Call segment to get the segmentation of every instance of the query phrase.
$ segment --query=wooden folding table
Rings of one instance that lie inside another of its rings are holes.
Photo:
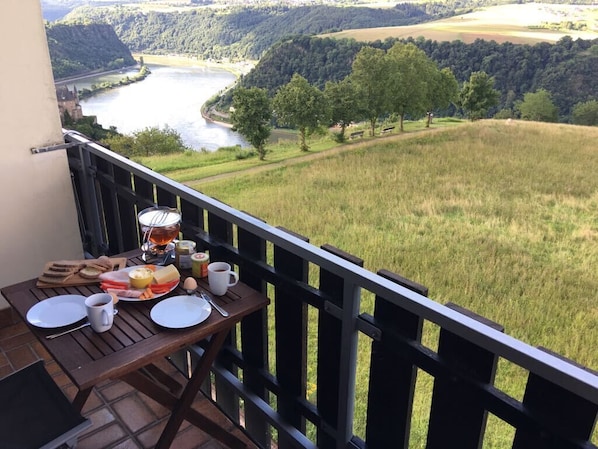
[[[150,317],[150,310],[157,302],[174,295],[187,294],[180,286],[168,295],[154,300],[131,302],[120,301],[113,327],[105,333],[97,334],[88,327],[49,341],[46,337],[57,329],[46,329],[30,326],[31,330],[79,390],[73,402],[77,409],[82,409],[94,386],[108,379],[121,379],[171,410],[171,416],[156,446],[157,449],[169,448],[184,418],[232,448],[245,447],[244,443],[205,416],[190,407],[202,383],[208,375],[213,362],[231,329],[247,315],[266,307],[269,303],[268,298],[240,282],[229,290],[225,296],[213,298],[230,314],[225,318],[213,310],[208,319],[198,325],[182,329],[166,329],[154,323]],[[25,322],[28,310],[38,302],[56,295],[73,294],[87,296],[101,291],[97,285],[49,288],[39,289],[35,279],[1,289],[2,294]],[[157,368],[154,363],[190,345],[203,340],[208,341],[203,355],[180,395],[165,389],[158,380],[164,380],[167,385],[171,379]],[[138,250],[120,256],[126,257],[128,266],[143,264]],[[209,292],[206,282],[199,280],[200,289]]]

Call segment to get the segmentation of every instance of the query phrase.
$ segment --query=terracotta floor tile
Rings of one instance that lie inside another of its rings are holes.
[[[136,395],[129,395],[118,401],[112,403],[112,407],[118,415],[121,422],[123,422],[130,431],[136,432],[150,425],[159,418],[146,406],[144,402],[139,399]]]
[[[168,409],[142,393],[138,393],[138,398],[154,413],[156,417],[161,418],[168,416],[170,412]]]
[[[116,419],[110,408],[106,406],[98,409],[92,413],[85,416],[92,421],[92,427],[85,432],[85,434],[93,433],[99,429],[111,423],[115,422]]]
[[[190,427],[181,432],[178,433],[171,446],[172,447],[178,449],[195,449],[200,447],[204,444],[208,442],[211,438],[205,433],[193,426]]]
[[[78,439],[77,449],[96,449],[107,448],[116,443],[118,443],[126,437],[127,433],[121,425],[115,423],[112,425],[97,432],[82,437]]]
[[[166,424],[166,419],[156,422],[156,423],[136,436],[141,443],[143,448],[148,449],[153,448],[157,442]]]
[[[133,387],[126,383],[121,381],[114,381],[107,385],[98,389],[99,394],[108,402],[112,401],[120,397],[131,393],[135,391]]]
[[[130,439],[127,440],[122,442],[110,448],[111,449],[141,449],[141,446],[139,445],[134,441]]]
[[[33,339],[33,335],[29,333],[28,329],[26,324],[22,322],[15,324],[1,328],[0,329],[0,347],[3,348],[2,343],[5,339],[14,337],[14,336],[22,334],[29,334]]]
[[[29,365],[38,360],[38,357],[35,355],[30,346],[26,345],[5,352],[6,355],[12,366],[15,371]]]

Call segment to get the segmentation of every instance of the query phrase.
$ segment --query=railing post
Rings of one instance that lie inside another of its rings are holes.
[[[444,449],[448,447],[463,449],[480,449],[482,445],[487,416],[487,412],[476,391],[472,390],[468,385],[458,380],[460,378],[436,377],[434,384],[430,418],[428,430],[427,449]],[[488,384],[493,383],[497,362],[497,356],[493,353],[482,348],[470,340],[466,340],[442,328],[439,339],[438,355],[443,363],[476,381]],[[500,325],[484,318],[454,304],[448,303],[447,306],[498,330],[503,332],[504,328]]]
[[[360,290],[356,286],[334,273],[321,268],[320,275],[320,290],[331,298],[331,306],[340,309],[341,317],[320,310],[318,321],[317,403],[320,414],[327,429],[318,429],[317,444],[320,449],[337,449],[344,448],[351,438],[354,403],[354,389],[357,342],[357,333],[355,321],[359,313]],[[363,260],[325,244],[322,248],[359,266],[363,266]]]
[[[243,384],[260,398],[268,402],[267,393],[260,373],[268,371],[268,310],[264,308],[244,318],[240,323],[241,333],[241,352],[246,363],[250,368],[243,371]],[[245,427],[254,440],[264,447],[268,447],[270,440],[267,422],[251,402],[245,402]],[[266,262],[266,245],[264,240],[243,229],[238,229],[238,251],[252,261],[261,262]],[[238,279],[259,292],[266,293],[266,285],[261,277],[240,266]]]
[[[366,432],[366,441],[368,449],[408,448],[410,428],[417,369],[412,362],[396,356],[388,347],[383,333],[380,341],[372,341]],[[393,329],[408,341],[420,342],[423,323],[421,318],[377,296],[375,300],[375,308],[374,315],[375,321],[380,327]],[[382,269],[378,274],[403,286],[426,296],[428,292],[427,288],[388,271]]]
[[[568,439],[572,441],[590,441],[598,414],[598,406],[591,402],[543,378],[539,374],[530,373],[523,400],[523,405],[542,425],[542,429],[517,428],[512,449],[525,449],[533,447],[535,449],[567,449],[574,446],[562,439]],[[539,348],[570,363],[575,363],[559,355],[547,350]]]
[[[274,290],[275,306],[276,364],[276,376],[282,392],[277,398],[278,412],[290,425],[304,433],[306,428],[305,419],[297,406],[297,399],[306,397],[307,343],[307,304],[302,299],[275,286]],[[276,272],[298,282],[308,283],[308,263],[300,257],[275,245],[274,250],[274,265]],[[287,449],[296,447],[283,436],[279,434],[278,449]],[[292,233],[295,237],[308,241],[305,237]]]

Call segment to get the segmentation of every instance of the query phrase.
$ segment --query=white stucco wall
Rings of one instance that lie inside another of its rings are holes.
[[[30,149],[63,143],[52,72],[39,0],[2,0],[0,20],[0,182],[0,287],[38,276],[46,261],[64,258],[82,258],[82,250],[73,195],[65,151],[61,150],[33,155]],[[7,305],[0,297],[0,308]]]

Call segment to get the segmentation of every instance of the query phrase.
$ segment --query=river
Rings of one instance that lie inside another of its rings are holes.
[[[250,145],[241,136],[225,126],[206,121],[201,115],[201,106],[210,98],[235,82],[235,75],[224,69],[208,67],[186,67],[155,65],[147,64],[152,73],[142,81],[100,93],[80,102],[84,116],[97,116],[97,121],[105,128],[115,126],[120,133],[127,134],[150,127],[156,127],[163,129],[167,126],[178,131],[185,145],[193,149],[213,151],[220,147],[239,145],[246,147]],[[86,88],[103,81],[117,81],[127,76],[136,74],[137,70],[127,71],[84,78],[64,83],[72,89],[74,84],[78,89]]]

